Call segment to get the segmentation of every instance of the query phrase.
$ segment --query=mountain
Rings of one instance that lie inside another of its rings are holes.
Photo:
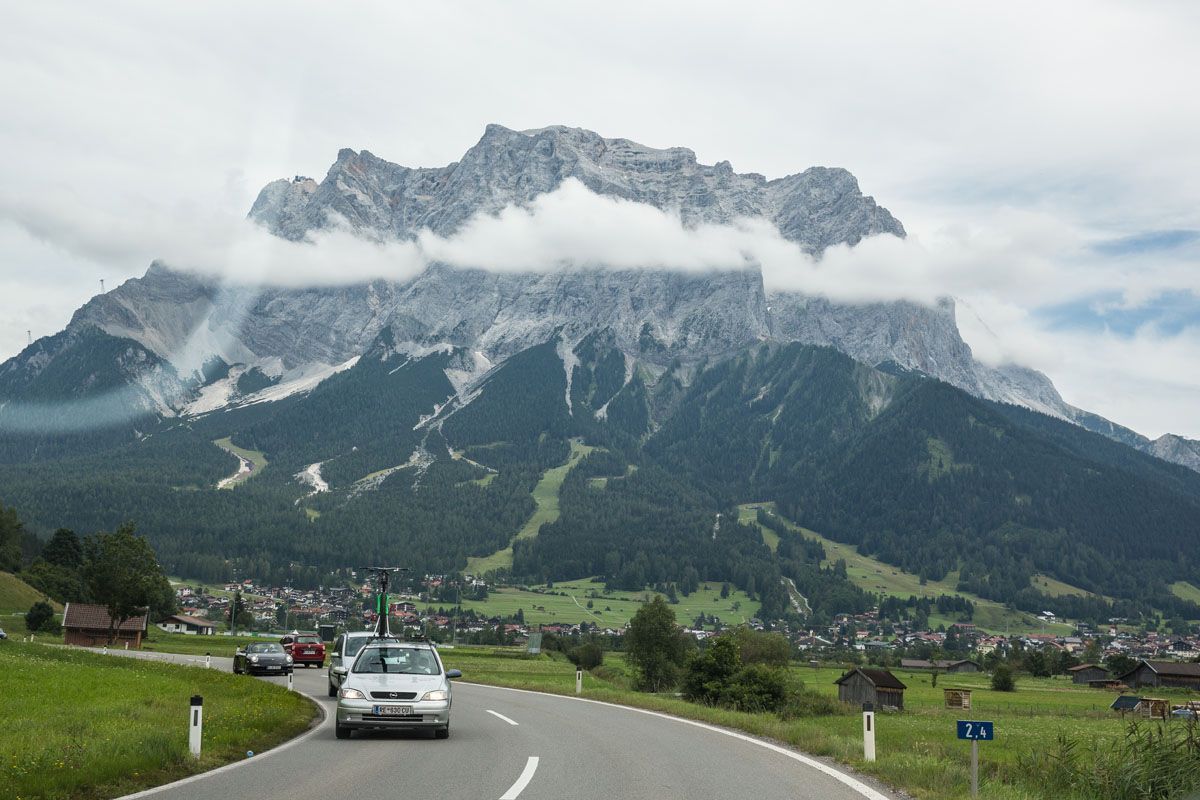
[[[868,365],[888,365],[933,376],[983,398],[1016,404],[1071,421],[1159,456],[1196,466],[1184,449],[1152,446],[1144,437],[1065,403],[1046,375],[1014,365],[993,367],[977,362],[956,328],[954,303],[947,299],[932,307],[906,302],[848,305],[794,292],[766,291],[756,270],[698,275],[659,270],[572,269],[550,274],[494,273],[435,265],[404,284],[380,280],[350,286],[291,289],[226,286],[155,263],[146,274],[88,302],[70,321],[69,333],[92,327],[120,340],[132,340],[176,373],[129,377],[161,415],[199,413],[250,398],[254,380],[275,384],[270,397],[308,389],[359,356],[384,328],[412,352],[443,344],[470,349],[480,364],[494,364],[563,330],[575,342],[601,326],[613,331],[627,357],[663,367],[675,359],[694,362],[731,353],[761,339],[833,346]],[[595,192],[676,210],[686,223],[725,223],[746,215],[764,218],[811,254],[874,235],[904,235],[904,228],[889,212],[861,193],[853,176],[842,169],[816,168],[775,180],[734,172],[727,162],[703,166],[687,148],[656,149],[562,126],[519,132],[493,124],[460,161],[441,168],[407,168],[366,153],[343,149],[322,182],[302,177],[265,186],[249,216],[281,237],[298,240],[336,220],[371,238],[412,238],[423,229],[450,236],[472,217],[527,203],[573,177]],[[10,368],[33,375],[51,360],[81,361],[68,353],[75,338],[45,340],[17,356]],[[17,384],[0,387],[4,399],[26,405],[38,399]],[[71,423],[52,409],[38,409],[49,425]],[[213,367],[230,367],[218,386],[209,386]],[[91,375],[81,369],[76,383],[86,385]]]
[[[550,272],[495,272],[434,264],[412,279],[305,288],[230,286],[156,262],[145,274],[85,303],[64,331],[31,344],[0,367],[0,497],[41,533],[65,525],[87,532],[137,520],[172,571],[209,580],[240,574],[311,584],[347,564],[401,560],[415,569],[442,573],[485,562],[532,581],[597,574],[624,588],[724,579],[760,598],[767,616],[789,613],[785,579],[794,582],[820,616],[870,607],[873,600],[829,567],[816,540],[789,533],[770,549],[756,527],[739,523],[739,504],[770,501],[784,518],[933,579],[956,575],[961,589],[1028,610],[1052,609],[1093,619],[1162,612],[1200,615],[1168,589],[1195,572],[1200,524],[1198,444],[1172,436],[1155,442],[1064,402],[1046,376],[1023,367],[982,365],[958,333],[953,302],[848,304],[766,288],[757,269],[709,272],[573,267]],[[459,163],[414,170],[345,149],[324,179],[273,182],[261,191],[250,217],[278,236],[300,241],[322,227],[339,223],[377,240],[408,239],[426,229],[450,237],[470,218],[528,202],[572,177],[596,192],[675,210],[688,225],[759,215],[813,255],[875,235],[904,236],[904,228],[843,170],[818,168],[775,180],[702,164],[686,149],[658,150],[565,127],[518,132],[492,125]],[[1031,585],[1037,572],[1114,599],[1042,596]],[[541,502],[550,481],[560,482],[554,514],[544,517]]]

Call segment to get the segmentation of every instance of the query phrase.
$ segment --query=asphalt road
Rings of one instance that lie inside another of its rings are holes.
[[[293,684],[327,709],[326,721],[303,738],[229,767],[132,796],[171,800],[228,800],[233,797],[346,798],[353,800],[395,800],[406,797],[495,800],[643,800],[703,800],[707,798],[771,800],[890,800],[893,796],[875,787],[848,785],[830,774],[830,767],[748,737],[635,710],[574,699],[455,682],[450,740],[425,739],[425,733],[355,733],[351,740],[336,740],[332,724],[335,699],[327,697],[325,670],[298,669]],[[193,665],[196,657],[141,653],[141,657],[158,657]],[[230,659],[213,659],[213,668],[231,669]],[[285,684],[286,677],[261,679]]]

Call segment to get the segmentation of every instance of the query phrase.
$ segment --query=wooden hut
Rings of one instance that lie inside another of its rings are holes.
[[[1178,662],[1142,660],[1134,669],[1121,676],[1120,680],[1129,687],[1138,688],[1148,686],[1196,689],[1200,691],[1200,663],[1184,663]]]
[[[1143,697],[1135,710],[1135,712],[1148,719],[1156,719],[1165,720],[1169,718],[1171,707],[1170,703],[1167,699]]]
[[[971,696],[972,690],[963,688],[944,688],[944,698],[945,708],[950,709],[956,709],[969,710],[971,707]]]
[[[1087,684],[1091,685],[1093,681],[1107,681],[1109,676],[1106,670],[1094,664],[1081,664],[1067,669],[1074,684]]]
[[[63,624],[64,644],[91,647],[107,644],[112,621],[105,606],[71,602],[65,606]],[[140,649],[147,627],[147,613],[125,620],[114,633],[114,644]]]
[[[871,703],[878,709],[903,709],[903,693],[907,687],[888,670],[882,669],[855,667],[836,680],[840,701],[858,706],[864,703]]]

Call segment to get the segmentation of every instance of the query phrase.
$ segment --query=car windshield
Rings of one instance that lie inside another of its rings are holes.
[[[246,652],[256,654],[281,653],[284,649],[277,643],[256,643],[246,646]]]
[[[364,650],[356,660],[353,671],[357,673],[377,674],[383,673],[434,675],[440,671],[432,651],[420,649],[397,647],[383,647]]]

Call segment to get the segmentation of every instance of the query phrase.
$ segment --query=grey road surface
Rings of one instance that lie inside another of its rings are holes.
[[[425,733],[356,733],[351,740],[335,740],[332,721],[335,700],[326,696],[326,671],[297,669],[294,688],[313,697],[328,711],[324,724],[299,742],[183,784],[137,794],[163,800],[220,800],[248,796],[303,798],[345,797],[349,800],[396,800],[407,797],[496,800],[656,800],[721,798],[727,800],[886,800],[893,796],[876,787],[860,791],[809,765],[760,744],[675,720],[614,706],[455,682],[450,740],[425,739]],[[196,664],[195,656],[165,656],[176,663]],[[230,669],[230,659],[213,659],[213,668]],[[285,684],[285,677],[262,679]]]

